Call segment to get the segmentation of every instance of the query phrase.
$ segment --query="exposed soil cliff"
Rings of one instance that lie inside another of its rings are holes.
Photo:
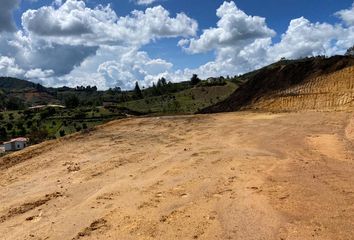
[[[203,109],[201,113],[223,112],[249,109],[267,111],[287,111],[310,110],[345,110],[353,107],[354,93],[354,58],[347,56],[335,56],[327,59],[319,58],[313,58],[289,62],[285,61],[274,64],[259,70],[250,75],[247,82],[239,88],[228,98],[224,101],[213,106]]]

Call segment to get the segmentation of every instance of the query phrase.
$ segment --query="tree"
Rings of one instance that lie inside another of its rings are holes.
[[[354,45],[348,49],[345,54],[347,56],[354,56]]]
[[[7,139],[7,133],[6,128],[2,127],[0,129],[0,141],[6,141]]]
[[[196,85],[202,80],[199,79],[197,74],[193,74],[193,75],[190,81],[191,81],[191,85]]]
[[[141,90],[139,86],[139,84],[140,83],[136,82],[134,90],[135,96],[139,99],[143,98],[143,95]]]
[[[69,96],[65,98],[65,104],[67,108],[75,108],[79,106],[79,100],[77,96],[73,94],[69,95]]]
[[[6,125],[7,130],[12,130],[13,128],[12,122],[11,124],[9,121]]]

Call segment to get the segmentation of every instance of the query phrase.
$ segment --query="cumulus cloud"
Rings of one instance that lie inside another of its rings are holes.
[[[52,5],[25,11],[22,16],[22,23],[23,29],[16,32],[0,35],[0,56],[4,56],[0,74],[5,75],[13,73],[13,76],[22,77],[36,81],[40,79],[43,84],[55,86],[66,84],[70,86],[91,84],[103,88],[119,86],[126,88],[132,87],[136,80],[140,80],[143,85],[162,73],[168,71],[172,68],[172,64],[162,59],[151,59],[146,52],[140,51],[141,46],[161,38],[183,37],[194,36],[198,28],[198,23],[183,13],[179,13],[175,17],[171,17],[169,12],[161,6],[146,9],[142,11],[133,11],[130,15],[118,17],[110,5],[105,6],[99,5],[94,8],[87,7],[85,1],[79,0],[70,0],[64,1],[56,0]]]
[[[98,47],[84,46],[58,45],[60,44],[50,43],[40,40],[34,39],[24,35],[20,30],[16,34],[0,36],[0,56],[10,56],[16,59],[16,63],[25,71],[38,68],[45,70],[52,70],[55,76],[59,76],[70,73],[74,67],[80,65],[83,60],[92,55],[97,51]]]
[[[275,31],[268,26],[265,18],[258,16],[251,16],[239,9],[233,1],[224,2],[216,11],[218,19],[215,27],[205,29],[197,36],[198,26],[197,21],[182,13],[171,16],[169,11],[160,6],[148,8],[143,11],[132,11],[128,16],[118,16],[110,5],[101,5],[91,8],[82,0],[55,0],[52,5],[25,11],[22,16],[22,28],[16,31],[10,10],[16,8],[17,0],[4,0],[0,10],[0,75],[22,77],[51,86],[95,85],[100,89],[119,86],[125,89],[133,88],[136,80],[146,87],[159,78],[164,77],[174,82],[189,79],[194,72],[203,78],[214,76],[240,74],[263,66],[278,60],[282,57],[295,58],[316,55],[331,55],[345,52],[354,43],[354,6],[336,13],[342,22],[337,24],[313,23],[303,17],[291,21],[286,32],[280,35],[280,41],[274,42]],[[214,51],[215,59],[195,69],[184,69],[174,70],[173,63],[159,58],[152,58],[141,48],[146,45],[163,38],[179,38],[178,45],[188,54],[197,54]],[[153,0],[141,0],[140,3],[149,3]]]
[[[313,23],[303,17],[298,18],[291,21],[287,30],[281,37],[280,42],[275,43],[271,40],[275,36],[275,32],[266,25],[265,18],[250,16],[238,8],[234,2],[224,2],[217,11],[217,15],[220,19],[217,23],[217,27],[204,30],[199,38],[183,39],[177,44],[190,54],[195,54],[210,51],[215,51],[216,55],[215,60],[209,62],[193,70],[187,69],[179,73],[180,76],[193,72],[198,73],[204,77],[230,74],[231,75],[247,72],[266,65],[276,61],[283,57],[291,59],[310,56],[321,55],[331,56],[331,55],[344,53],[346,48],[352,46],[354,39],[353,11],[354,5],[351,9],[340,11],[336,14],[346,23],[347,27],[340,24],[333,25],[326,23]]]
[[[35,68],[37,69],[32,69],[26,72],[26,74],[24,76],[29,79],[45,79],[54,75],[54,71],[52,70],[43,70],[39,68]]]
[[[69,86],[82,85],[96,85],[101,89],[105,89],[118,86],[122,87],[124,89],[130,89],[134,87],[136,81],[139,81],[142,86],[148,86],[163,74],[169,72],[173,66],[173,64],[162,59],[151,59],[146,52],[126,47],[122,47],[102,46],[97,52],[97,54],[86,59],[81,65],[77,67],[69,74],[61,78],[62,82]]]
[[[24,73],[24,69],[23,71],[16,63],[14,58],[12,58],[4,56],[0,56],[0,75],[5,76],[15,77],[20,76]]]
[[[342,10],[337,12],[336,15],[340,17],[346,24],[350,26],[354,26],[354,2],[352,6],[352,7],[348,9]]]
[[[12,12],[17,6],[18,8],[19,0],[3,0],[1,1],[0,14],[0,32],[9,32],[17,30],[13,20]]]
[[[131,45],[140,46],[148,43],[153,40],[161,38],[182,36],[186,37],[195,35],[198,27],[197,22],[183,13],[177,14],[175,18],[170,17],[170,13],[160,5],[153,8],[148,8],[144,11],[133,11],[130,15],[123,17],[118,17],[110,5],[104,6],[100,5],[92,9],[87,7],[84,1],[78,0],[68,0],[64,3],[51,6],[45,6],[35,10],[29,10],[24,13],[22,17],[22,23],[26,31],[39,37],[58,43],[94,45]]]
[[[184,49],[191,53],[199,53],[209,51],[216,48],[233,47],[240,49],[247,45],[252,43],[257,39],[262,39],[271,37],[275,35],[275,32],[266,25],[265,18],[254,16],[250,16],[248,15],[238,8],[234,2],[224,2],[217,10],[217,15],[220,19],[217,23],[217,27],[204,30],[202,35],[197,39],[193,38],[188,42],[185,40],[179,42],[179,45],[185,45],[189,43],[189,46]]]
[[[291,21],[287,31],[283,34],[280,42],[272,46],[270,50],[270,55],[272,60],[276,60],[280,56],[292,59],[297,58],[309,56],[320,55],[325,55],[329,56],[335,54],[338,50],[338,46],[337,42],[341,37],[345,30],[339,26],[335,26],[325,23],[312,23],[304,17],[300,17],[302,18],[295,19]]]

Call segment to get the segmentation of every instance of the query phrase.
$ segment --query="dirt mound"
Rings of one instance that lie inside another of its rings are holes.
[[[239,88],[226,100],[213,106],[203,109],[200,113],[225,112],[249,109],[267,111],[277,111],[316,110],[341,110],[346,109],[351,106],[350,102],[354,99],[353,74],[354,57],[346,56],[335,56],[327,59],[323,58],[312,58],[289,62],[285,61],[274,64],[257,71],[249,77],[247,82]]]

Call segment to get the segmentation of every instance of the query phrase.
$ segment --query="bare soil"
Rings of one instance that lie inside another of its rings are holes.
[[[126,119],[109,123],[89,133],[71,136],[30,148],[0,160],[0,239],[125,239],[238,239],[242,240],[269,239],[327,239],[354,239],[354,166],[353,155],[354,123],[351,112],[269,114],[244,112],[212,115]]]

